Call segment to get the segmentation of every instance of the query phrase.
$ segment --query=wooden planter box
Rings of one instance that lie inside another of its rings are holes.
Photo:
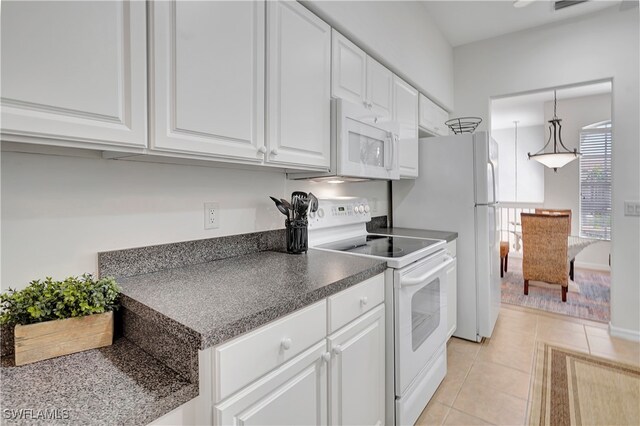
[[[16,325],[14,330],[15,336],[15,365],[22,365],[82,351],[111,345],[113,340],[113,311],[100,314],[97,314],[81,317],[50,321],[26,325]]]

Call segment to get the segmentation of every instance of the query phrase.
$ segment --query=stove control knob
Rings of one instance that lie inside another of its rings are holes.
[[[365,205],[364,208],[365,213],[369,213],[370,212],[370,208],[369,205]]]
[[[364,206],[362,205],[361,204],[358,208],[359,213],[364,213]]]
[[[317,214],[319,218],[323,218],[325,214],[323,208],[320,208],[317,212]]]
[[[353,206],[353,211],[356,213],[358,213],[358,206],[356,205]]]

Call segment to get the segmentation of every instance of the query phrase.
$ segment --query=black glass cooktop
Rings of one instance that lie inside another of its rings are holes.
[[[401,257],[430,246],[439,243],[439,240],[377,235],[366,235],[321,245],[318,248],[375,256],[393,258]]]

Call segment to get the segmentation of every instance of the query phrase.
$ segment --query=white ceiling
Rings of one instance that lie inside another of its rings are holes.
[[[536,0],[525,7],[517,8],[513,6],[513,0],[487,1],[450,0],[444,1],[427,0],[423,2],[438,27],[453,47],[514,32],[539,26],[598,11],[602,9],[620,4],[621,0],[593,0],[556,11],[553,10],[553,0]]]
[[[514,121],[518,121],[518,127],[524,127],[544,124],[544,103],[553,100],[553,90],[549,90],[527,94],[501,98],[492,100],[491,105],[491,128],[494,130],[498,129],[513,128]],[[568,99],[607,93],[611,92],[611,82],[600,83],[560,89],[557,89],[557,99]]]

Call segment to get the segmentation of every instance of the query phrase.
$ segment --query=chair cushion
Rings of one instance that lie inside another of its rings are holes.
[[[509,253],[509,246],[508,242],[502,242],[501,240],[500,245],[500,257],[503,258]]]

